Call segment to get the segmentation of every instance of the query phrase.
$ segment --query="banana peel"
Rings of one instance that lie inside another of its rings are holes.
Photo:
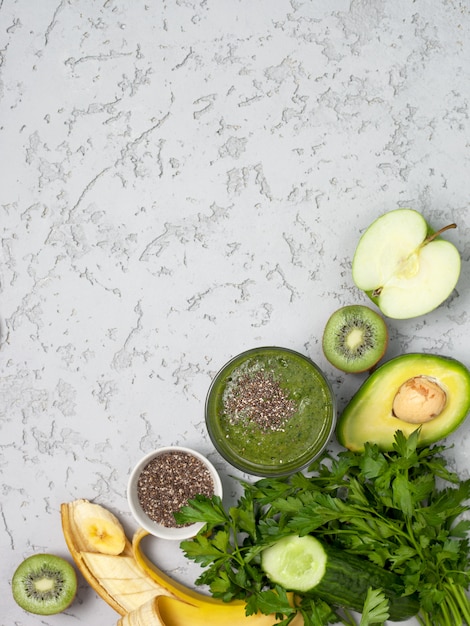
[[[244,626],[273,626],[277,621],[274,615],[268,615],[258,614],[246,617],[244,610],[232,612],[232,603],[225,603],[226,611],[212,609],[204,611],[201,606],[195,606],[169,596],[157,596],[138,609],[122,617],[117,621],[117,626]],[[291,622],[291,626],[304,626],[304,620],[298,613]]]
[[[168,591],[169,595],[173,595],[177,597],[188,604],[205,607],[208,605],[225,607],[235,605],[240,606],[244,608],[245,604],[242,600],[228,603],[220,599],[209,596],[192,589],[175,580],[159,568],[147,557],[142,548],[143,539],[150,535],[145,529],[139,528],[134,534],[132,541],[132,551],[135,561],[143,572],[152,579],[160,586]]]
[[[274,616],[260,613],[248,616],[245,612],[245,602],[241,600],[233,600],[229,602],[203,594],[185,586],[171,578],[153,563],[145,554],[142,549],[142,540],[150,534],[145,529],[138,529],[134,535],[132,545],[134,557],[141,569],[159,585],[178,598],[180,605],[175,604],[174,599],[158,598],[154,603],[154,609],[163,626],[186,626],[190,625],[219,626],[273,626]],[[157,620],[154,624],[160,624]]]
[[[101,598],[107,602],[120,616],[116,626],[271,626],[278,621],[274,615],[258,614],[247,616],[245,612],[245,601],[235,600],[228,602],[206,595],[188,587],[170,577],[153,563],[142,550],[142,540],[150,534],[145,529],[137,529],[131,542],[125,535],[124,548],[120,554],[110,554],[106,552],[107,546],[91,538],[94,550],[90,550],[89,535],[96,531],[84,522],[83,508],[86,501],[82,500],[61,504],[61,518],[64,537],[75,564],[85,579]],[[115,528],[106,522],[106,531],[109,536],[108,541],[114,544],[117,534],[124,532],[119,520],[115,518]],[[102,515],[95,508],[93,513],[107,522],[112,519],[102,506]],[[303,626],[303,618],[298,614],[292,622],[292,626]],[[80,515],[75,515],[78,501],[81,508]]]

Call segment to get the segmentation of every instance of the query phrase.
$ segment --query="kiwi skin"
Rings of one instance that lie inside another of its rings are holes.
[[[388,328],[383,318],[377,313],[365,305],[350,305],[341,308],[334,312],[328,320],[324,330],[322,343],[325,356],[332,365],[341,370],[348,373],[360,373],[372,370],[385,354],[388,344]],[[355,333],[354,341],[352,335],[353,331]],[[348,345],[348,341],[354,345]]]
[[[12,590],[13,598],[20,607],[31,613],[42,615],[52,615],[64,611],[74,600],[77,590],[77,576],[75,570],[71,564],[61,557],[49,554],[35,554],[25,559],[17,568],[12,577]],[[37,586],[40,580],[42,585]]]

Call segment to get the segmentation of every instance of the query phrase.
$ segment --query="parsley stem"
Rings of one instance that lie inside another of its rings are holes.
[[[462,615],[467,625],[470,625],[470,602],[463,587],[459,585],[453,585],[453,595],[458,605]]]
[[[449,609],[449,605],[447,600],[444,600],[439,606],[440,613],[442,614],[443,620],[441,623],[441,626],[459,626],[459,623],[454,623],[451,618],[451,615]],[[459,615],[457,619],[460,619],[460,626],[461,624],[461,618]]]
[[[460,609],[456,595],[457,590],[457,586],[453,585],[448,585],[446,590],[447,594],[446,602],[452,614],[453,619],[453,623],[456,626],[463,624],[462,617],[462,613]]]
[[[420,626],[432,626],[429,615],[427,612],[422,612],[416,616],[420,624]]]
[[[357,626],[357,622],[356,621],[352,615],[351,612],[346,609],[343,609],[344,618],[341,622],[346,626]]]

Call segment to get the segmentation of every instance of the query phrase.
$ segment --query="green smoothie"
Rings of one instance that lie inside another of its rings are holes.
[[[334,426],[335,416],[335,405],[332,392],[328,382],[317,366],[307,357],[288,349],[273,347],[265,347],[247,351],[232,359],[216,376],[210,388],[206,404],[206,422],[211,439],[219,451],[230,463],[246,472],[261,475],[282,475],[301,469],[316,457],[326,445]]]

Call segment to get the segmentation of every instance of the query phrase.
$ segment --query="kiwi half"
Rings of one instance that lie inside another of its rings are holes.
[[[50,615],[62,612],[71,604],[75,597],[77,589],[77,578],[75,570],[69,562],[59,556],[47,554],[36,554],[25,559],[17,568],[12,579],[12,591],[14,599],[20,607],[31,613],[43,615]]]
[[[384,355],[388,344],[388,330],[385,322],[381,316],[370,308],[363,305],[352,305],[343,307],[332,314],[325,327],[323,337],[323,349],[325,356],[332,365],[345,372],[352,373],[359,373],[372,369]]]

